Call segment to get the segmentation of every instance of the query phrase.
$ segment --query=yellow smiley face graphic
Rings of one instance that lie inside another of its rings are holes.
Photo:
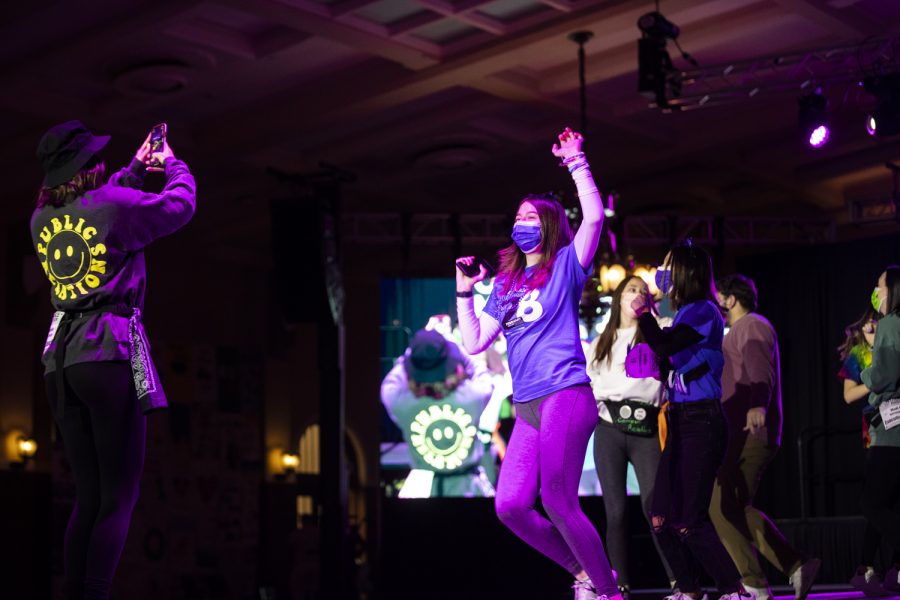
[[[432,405],[418,414],[410,427],[410,442],[414,450],[430,465],[437,470],[451,471],[460,467],[472,452],[476,433],[472,418],[460,408],[453,409],[448,403],[441,406]]]
[[[48,245],[47,260],[49,271],[57,281],[79,281],[84,278],[90,267],[91,255],[90,245],[79,235],[71,231],[63,231],[53,237]]]

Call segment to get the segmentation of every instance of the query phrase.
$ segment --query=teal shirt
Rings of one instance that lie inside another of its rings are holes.
[[[873,349],[871,366],[861,372],[861,381],[870,389],[868,404],[877,409],[881,403],[896,398],[900,398],[900,316],[893,313],[884,317],[879,321]],[[887,446],[900,447],[900,425],[886,431],[883,423],[871,429],[872,446]]]

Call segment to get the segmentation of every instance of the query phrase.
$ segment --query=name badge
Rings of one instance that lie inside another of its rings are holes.
[[[888,401],[882,402],[879,406],[879,410],[882,417],[885,429],[888,430],[900,425],[900,398],[895,398]]]

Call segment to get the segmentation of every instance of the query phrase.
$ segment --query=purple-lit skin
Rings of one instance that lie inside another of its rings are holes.
[[[809,140],[810,145],[816,148],[823,146],[828,140],[830,133],[828,128],[824,125],[820,125],[812,131]]]

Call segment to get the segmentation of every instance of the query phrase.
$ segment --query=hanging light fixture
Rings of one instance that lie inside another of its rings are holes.
[[[817,89],[815,92],[805,95],[798,100],[799,108],[799,123],[808,145],[814,148],[820,148],[826,144],[830,136],[827,111],[828,107],[828,100],[822,93],[821,89]]]

